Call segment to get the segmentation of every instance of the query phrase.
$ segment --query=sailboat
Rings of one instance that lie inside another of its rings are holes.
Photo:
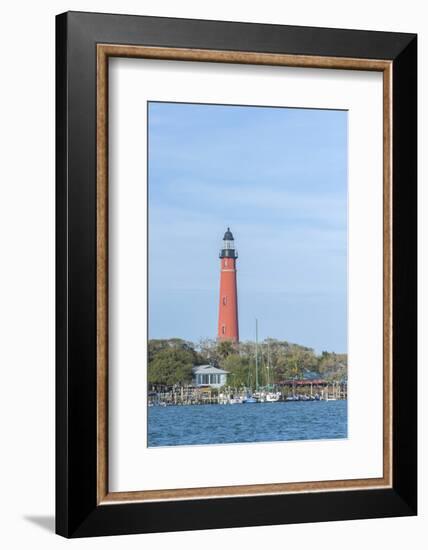
[[[260,396],[258,393],[258,322],[256,318],[256,348],[255,359],[256,381],[256,392],[252,394],[253,393],[248,393],[244,400],[244,404],[252,404],[260,402]],[[250,370],[248,379],[249,387],[251,387],[249,381],[250,383]]]
[[[281,394],[280,392],[268,392],[266,395],[266,402],[277,402],[280,400]]]
[[[272,403],[280,400],[281,396],[281,392],[265,391],[265,389],[269,389],[270,385],[270,354],[269,343],[268,346],[268,354],[267,377],[267,387],[260,389],[259,384],[259,361],[258,338],[258,321],[256,318],[255,323],[256,335],[255,358],[255,389],[254,393],[248,393],[243,402],[246,403],[261,403],[268,402]],[[249,370],[248,383],[249,387],[251,387],[250,380],[250,372]],[[264,364],[262,355],[262,368]]]
[[[245,399],[240,396],[233,396],[229,398],[229,404],[241,404],[245,403]]]
[[[266,398],[266,402],[276,402],[280,400],[281,394],[282,393],[278,392],[268,391],[265,397]],[[267,384],[268,388],[271,386],[270,373],[271,366],[270,361],[270,353],[269,340],[268,343],[268,351],[267,372]]]

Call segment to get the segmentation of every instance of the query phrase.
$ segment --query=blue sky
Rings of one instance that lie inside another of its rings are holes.
[[[343,111],[164,103],[150,102],[149,110],[149,338],[179,337],[193,341],[216,337],[219,282],[219,252],[224,231],[230,225],[238,252],[238,292],[240,340],[254,339],[255,317],[259,320],[259,338],[271,337],[286,340],[322,350],[347,352],[347,113]]]

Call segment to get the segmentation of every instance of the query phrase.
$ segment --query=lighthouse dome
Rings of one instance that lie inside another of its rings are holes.
[[[238,256],[237,250],[235,248],[234,238],[232,233],[228,227],[224,235],[223,240],[223,246],[220,252],[219,258],[231,258],[236,259]]]
[[[227,230],[224,235],[223,240],[234,240],[234,238],[232,232],[231,232],[229,227],[228,226]]]

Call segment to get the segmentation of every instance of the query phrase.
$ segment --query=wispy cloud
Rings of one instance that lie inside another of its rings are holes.
[[[300,295],[306,320],[298,323],[300,333],[293,339],[311,345],[311,340],[325,340],[325,348],[345,349],[343,323],[346,318],[347,168],[347,117],[345,112],[198,106],[170,104],[150,104],[149,159],[150,329],[154,336],[181,335],[183,324],[171,310],[179,302],[186,316],[187,338],[191,339],[201,335],[214,337],[218,279],[218,252],[225,227],[231,225],[239,251],[239,290],[246,302],[240,300],[241,324],[246,327],[245,317],[251,316],[252,305],[263,303],[266,317],[278,314],[277,324],[289,327],[296,316],[295,305]],[[290,303],[290,296],[295,298],[293,308],[278,311],[278,303]],[[329,319],[319,326],[320,309]],[[190,319],[198,319],[195,326]],[[306,315],[313,307],[312,316]]]

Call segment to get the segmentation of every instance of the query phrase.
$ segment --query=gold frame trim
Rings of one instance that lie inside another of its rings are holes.
[[[393,65],[392,61],[345,58],[194,49],[98,44],[97,50],[97,257],[97,505],[105,505],[113,503],[206,498],[217,498],[286,493],[385,488],[392,487],[392,253],[392,71]],[[373,71],[383,72],[383,386],[383,477],[370,479],[342,480],[215,487],[121,492],[109,492],[108,487],[108,61],[109,57],[125,57],[155,59],[266,65]]]

